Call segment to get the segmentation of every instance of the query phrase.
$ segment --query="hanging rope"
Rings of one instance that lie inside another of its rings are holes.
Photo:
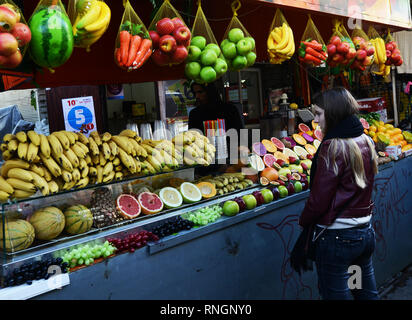
[[[232,2],[231,6],[234,16],[237,16],[237,12],[240,8],[241,7],[241,3],[240,0],[236,0]]]

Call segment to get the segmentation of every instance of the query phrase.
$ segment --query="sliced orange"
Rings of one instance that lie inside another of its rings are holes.
[[[277,147],[276,146],[272,141],[265,139],[264,140],[263,138],[262,143],[265,147],[268,152],[273,153],[277,151]]]

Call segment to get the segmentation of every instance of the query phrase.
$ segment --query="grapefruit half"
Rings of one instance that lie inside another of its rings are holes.
[[[160,198],[164,204],[165,207],[169,209],[172,208],[176,208],[182,205],[183,200],[182,196],[179,191],[175,188],[171,187],[165,187],[160,190],[159,195]]]
[[[264,154],[263,160],[264,164],[268,167],[273,167],[273,163],[277,162],[276,161],[276,158],[271,154],[266,154],[265,156]]]
[[[122,194],[117,197],[116,202],[116,206],[118,211],[124,218],[129,219],[133,219],[137,217],[138,217],[141,212],[141,207],[137,199],[133,196],[129,194]]]
[[[302,123],[301,122],[298,126],[298,128],[301,132],[305,132],[310,131],[310,129],[306,124]]]
[[[360,122],[362,123],[363,127],[363,128],[368,130],[370,126],[369,125],[369,124],[366,119],[362,118],[360,118]]]
[[[155,214],[161,211],[162,210],[164,205],[162,201],[159,196],[154,193],[148,192],[143,192],[138,195],[138,201],[140,204],[143,214],[150,215]]]
[[[183,182],[185,183],[182,183],[179,189],[180,193],[182,194],[183,200],[186,203],[193,203],[201,200],[202,198],[202,194],[198,187],[192,183],[188,182]]]

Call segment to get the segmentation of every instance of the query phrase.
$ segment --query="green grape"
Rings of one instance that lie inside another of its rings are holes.
[[[81,258],[84,260],[88,258],[88,256],[87,252],[83,252],[81,255]]]
[[[106,257],[110,256],[111,252],[110,254],[110,251],[107,250],[103,252],[103,256]]]
[[[85,261],[85,265],[90,265],[91,263],[91,259],[87,258]]]
[[[79,266],[80,265],[84,264],[84,259],[80,258],[78,261]]]
[[[77,252],[72,256],[77,260],[81,258],[81,256],[80,252]]]

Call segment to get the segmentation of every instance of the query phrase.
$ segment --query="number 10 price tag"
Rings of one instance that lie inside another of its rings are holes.
[[[96,130],[96,123],[94,105],[92,96],[88,96],[86,97],[80,97],[76,98],[62,99],[63,112],[65,123],[65,127],[67,131],[83,132],[87,137],[90,132]]]

